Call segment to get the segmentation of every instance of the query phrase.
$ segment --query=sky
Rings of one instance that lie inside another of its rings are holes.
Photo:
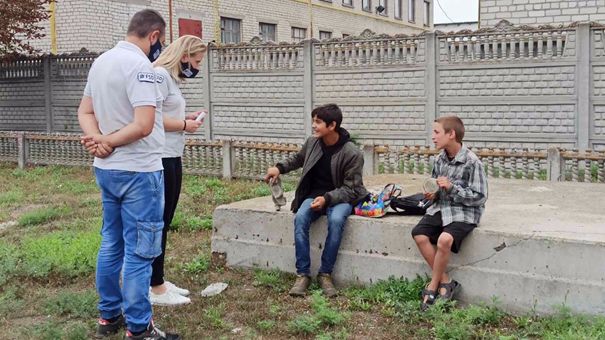
[[[434,0],[434,23],[448,23],[452,22],[478,21],[478,0]],[[440,2],[443,11],[439,6]],[[447,16],[449,16],[450,20]]]

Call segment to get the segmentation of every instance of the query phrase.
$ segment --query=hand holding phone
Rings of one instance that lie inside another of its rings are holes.
[[[206,112],[204,111],[200,111],[198,115],[195,120],[195,121],[200,122],[203,120],[206,114]]]

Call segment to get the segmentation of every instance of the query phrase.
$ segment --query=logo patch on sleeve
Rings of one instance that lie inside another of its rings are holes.
[[[156,80],[156,76],[154,73],[148,72],[140,72],[137,74],[137,78],[139,82],[145,82],[154,83]]]
[[[164,79],[164,76],[160,75],[161,74],[156,74],[156,82],[160,84],[163,83]]]

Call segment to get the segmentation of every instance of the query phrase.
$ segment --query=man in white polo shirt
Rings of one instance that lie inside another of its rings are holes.
[[[163,224],[164,195],[163,172],[161,159],[164,141],[164,134],[161,110],[162,97],[156,85],[156,77],[151,62],[159,56],[165,34],[165,21],[155,10],[143,10],[133,16],[129,25],[126,39],[97,58],[90,69],[88,80],[78,112],[78,118],[83,132],[82,143],[91,154],[95,156],[94,167],[97,182],[102,195],[103,213],[102,240],[97,261],[96,282],[99,299],[100,316],[96,337],[108,336],[123,329],[124,318],[127,326],[126,339],[181,339],[177,334],[166,334],[153,326],[149,290],[152,260],[160,254]],[[119,282],[122,272],[122,288]]]

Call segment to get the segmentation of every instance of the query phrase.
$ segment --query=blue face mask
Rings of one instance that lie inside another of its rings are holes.
[[[160,55],[162,49],[162,45],[159,39],[158,39],[156,43],[152,45],[151,45],[149,54],[148,55],[149,60],[152,62],[154,62]]]
[[[191,66],[190,63],[185,63],[181,62],[181,75],[186,78],[193,78],[198,74],[199,70]]]

